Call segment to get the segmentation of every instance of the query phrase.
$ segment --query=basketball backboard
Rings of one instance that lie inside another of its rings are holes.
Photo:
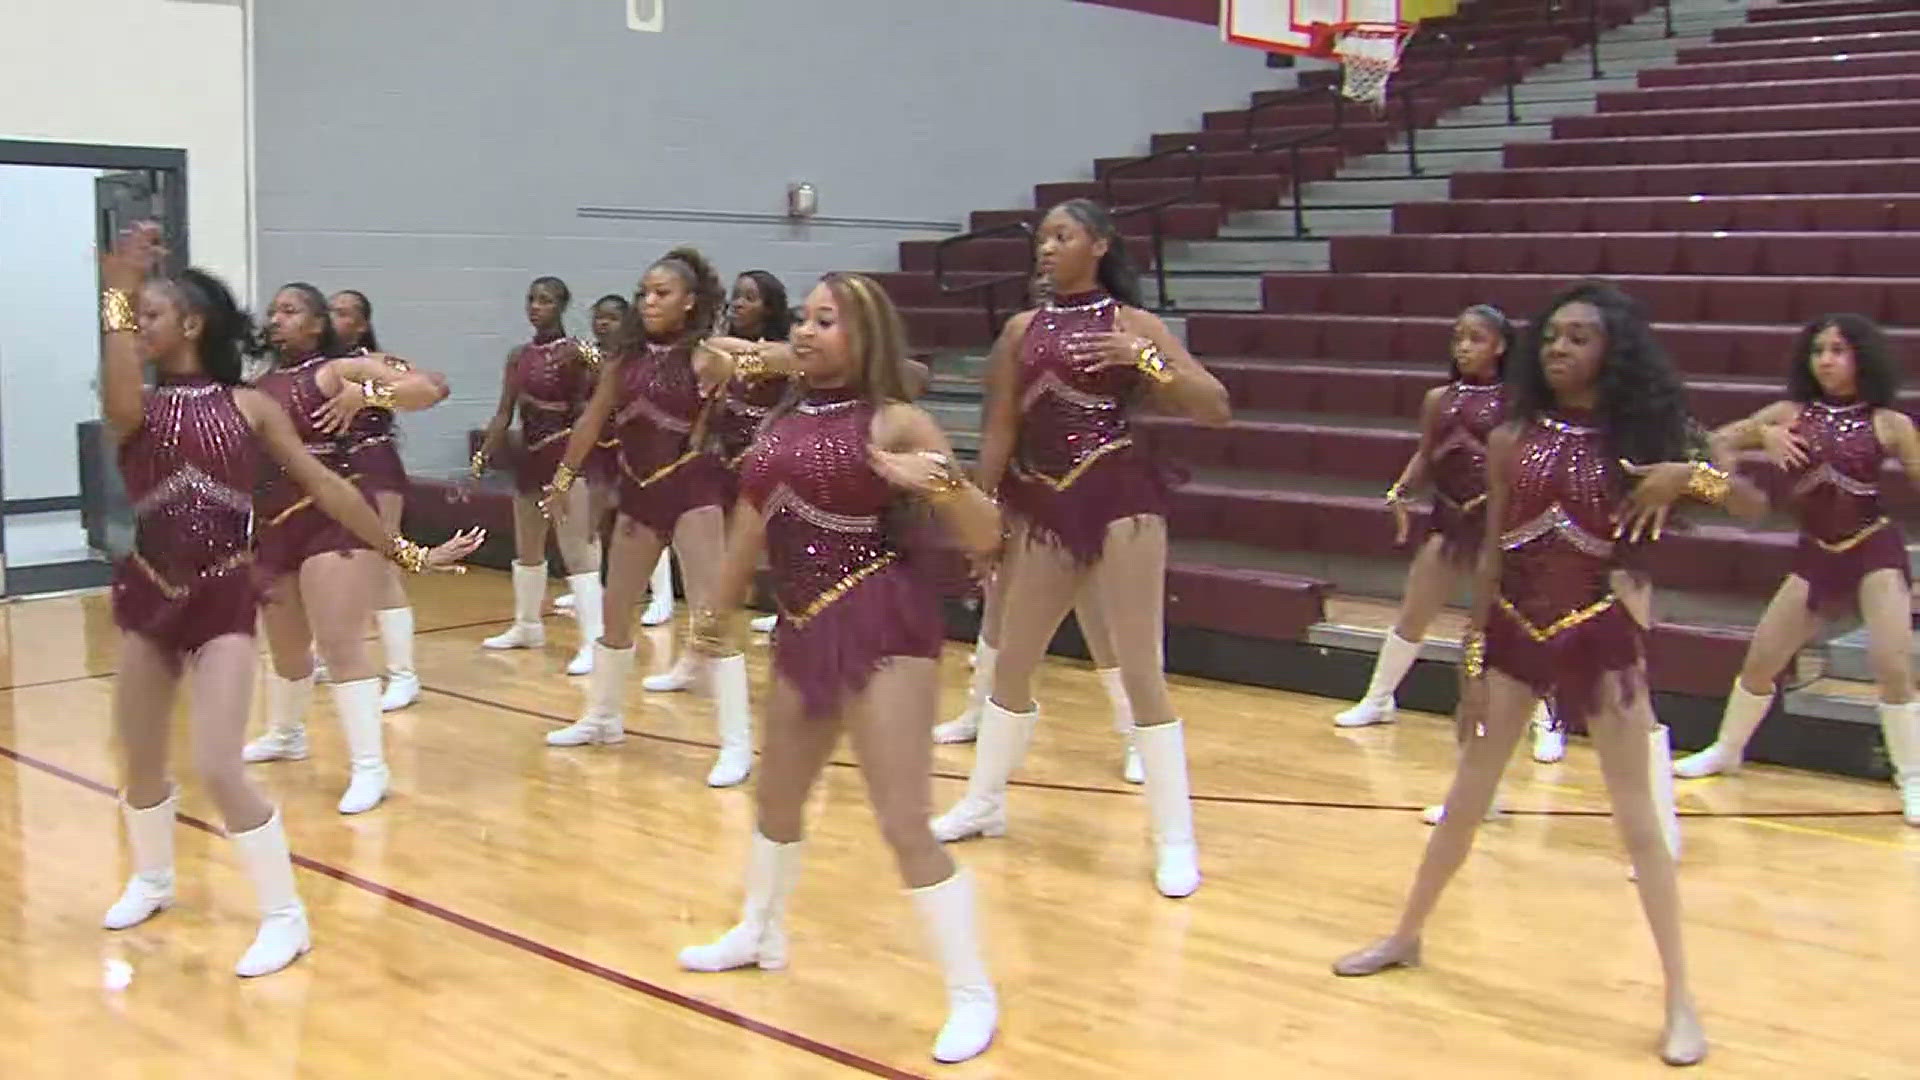
[[[1325,37],[1314,34],[1316,24],[1333,25],[1354,22],[1396,23],[1402,20],[1402,0],[1222,0],[1221,25],[1223,40],[1276,52],[1324,56]]]

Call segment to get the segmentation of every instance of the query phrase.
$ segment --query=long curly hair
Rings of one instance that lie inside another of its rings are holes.
[[[764,341],[785,341],[789,338],[794,320],[790,300],[784,284],[771,272],[763,270],[747,270],[737,277],[754,280],[760,295],[765,316],[758,335]],[[741,329],[731,325],[729,316],[728,332],[737,336],[742,333]]]
[[[1862,314],[1834,313],[1821,316],[1807,323],[1796,338],[1787,377],[1788,397],[1794,401],[1807,402],[1820,399],[1824,394],[1812,372],[1811,358],[1814,340],[1828,328],[1837,329],[1853,350],[1857,399],[1877,407],[1893,407],[1899,387],[1901,374],[1889,337],[1876,322]]]
[[[1510,417],[1529,422],[1556,408],[1557,402],[1540,363],[1546,329],[1553,316],[1569,304],[1584,303],[1593,306],[1601,316],[1606,345],[1597,377],[1597,417],[1612,457],[1642,463],[1682,460],[1700,453],[1705,434],[1687,411],[1683,383],[1653,332],[1642,306],[1618,288],[1606,282],[1582,282],[1554,297],[1527,328],[1517,355],[1507,366],[1507,382],[1511,390]]]

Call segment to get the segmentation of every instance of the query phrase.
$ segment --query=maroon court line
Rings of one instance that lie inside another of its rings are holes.
[[[928,1080],[920,1074],[909,1072],[850,1051],[650,982],[455,911],[405,891],[364,878],[349,871],[296,853],[291,858],[296,865],[486,938],[656,1000],[871,1075],[892,1080]],[[102,795],[117,798],[119,793],[110,786],[0,743],[0,756]],[[179,821],[206,833],[224,837],[224,830],[190,815],[178,814]]]
[[[1425,806],[1271,796],[1192,793],[1190,797],[1193,802],[1229,805],[1297,807],[1303,808],[1400,812],[1422,812]],[[1738,813],[1683,811],[1678,816],[1691,819],[1818,818],[1885,817],[1898,816],[1899,810],[1769,810]],[[423,683],[424,691],[561,724],[573,722],[561,716]],[[1135,795],[1139,789],[1020,779],[1010,779],[1010,786],[1067,793],[1110,795]],[[1610,810],[1564,809],[1505,809],[1506,816],[1561,817],[1611,817]],[[623,728],[626,734],[641,739],[695,748],[718,749],[716,744],[700,740]],[[937,778],[966,781],[967,775],[936,770],[931,775]],[[828,761],[836,768],[858,768],[856,762]]]

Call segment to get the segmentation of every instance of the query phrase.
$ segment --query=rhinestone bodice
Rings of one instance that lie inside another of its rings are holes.
[[[1874,408],[1865,403],[1836,403],[1809,401],[1792,424],[1792,430],[1805,442],[1808,464],[1792,472],[1794,507],[1804,532],[1829,545],[1846,541],[1880,520],[1879,478],[1887,453],[1874,426]]]
[[[1485,498],[1487,475],[1487,440],[1504,417],[1505,395],[1501,384],[1457,381],[1445,388],[1436,415],[1428,452],[1428,471],[1435,494],[1463,509],[1479,505]]]
[[[1059,482],[1069,480],[1099,456],[1133,444],[1126,400],[1140,385],[1141,374],[1129,367],[1112,367],[1090,372],[1075,364],[1068,346],[1076,336],[1110,333],[1121,306],[1112,296],[1101,292],[1052,299],[1035,312],[1021,341],[1019,355],[1019,406],[1022,415],[1015,456],[1021,470]]]
[[[232,388],[203,377],[166,379],[146,393],[141,426],[118,446],[118,462],[135,515],[135,551],[160,572],[195,572],[239,556],[249,548],[254,488],[262,459],[254,433],[234,400]]]
[[[1540,633],[1611,599],[1610,573],[1619,566],[1612,519],[1623,489],[1621,470],[1609,457],[1603,432],[1583,415],[1538,417],[1522,434],[1499,540],[1502,549],[1500,599]]]

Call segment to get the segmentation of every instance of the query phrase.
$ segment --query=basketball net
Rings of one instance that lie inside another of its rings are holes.
[[[1332,52],[1341,60],[1343,67],[1342,95],[1351,100],[1370,103],[1377,110],[1385,109],[1389,80],[1399,65],[1404,47],[1414,28],[1410,24],[1358,22],[1335,26],[1332,32]]]

